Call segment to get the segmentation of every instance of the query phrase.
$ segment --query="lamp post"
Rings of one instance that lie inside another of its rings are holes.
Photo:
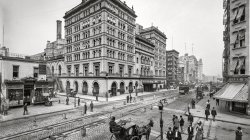
[[[160,100],[158,107],[159,107],[160,115],[160,132],[161,140],[163,140],[163,121],[162,117],[163,109],[163,105],[161,101]]]
[[[135,84],[136,88],[136,96],[138,96],[138,91],[137,90],[138,84],[137,80]]]

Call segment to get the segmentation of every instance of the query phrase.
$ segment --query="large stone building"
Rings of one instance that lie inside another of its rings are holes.
[[[156,27],[153,26],[146,28],[143,29],[139,26],[140,35],[149,40],[155,45],[154,55],[154,67],[155,69],[154,74],[155,78],[158,83],[158,87],[156,88],[162,88],[166,87],[166,40],[167,38],[165,34]]]
[[[248,86],[249,68],[250,70],[249,59],[250,61],[249,54],[250,51],[249,46],[249,0],[223,0],[224,14],[224,19],[223,24],[224,22],[225,29],[223,33],[224,37],[224,49],[223,56],[224,60],[223,73],[223,81],[227,84],[216,94],[215,98],[219,100],[221,107],[227,106],[226,107],[227,110],[250,114],[250,110],[249,106],[250,100],[249,101],[250,94]]]
[[[178,66],[179,60],[178,62],[179,56],[179,52],[175,50],[168,50],[170,51],[166,51],[166,61],[167,71],[166,75],[167,79],[167,83],[168,87],[172,86],[176,86],[179,85],[178,72]]]
[[[139,85],[139,79],[135,71],[135,20],[136,16],[135,11],[124,3],[118,0],[114,0],[108,1],[104,0],[88,1],[83,0],[80,4],[65,13],[64,20],[65,18],[65,37],[66,41],[64,58],[64,62],[60,61],[60,59],[54,60],[61,63],[49,63],[51,70],[53,65],[55,68],[54,73],[57,74],[61,71],[60,80],[65,91],[66,89],[72,89],[78,93],[94,95],[105,96],[108,90],[110,96],[114,96],[130,92],[134,92],[137,88],[135,85]],[[61,70],[58,70],[60,65]]]
[[[202,59],[199,59],[198,64],[198,82],[201,83],[203,82],[203,76],[202,78],[203,70],[203,64]]]

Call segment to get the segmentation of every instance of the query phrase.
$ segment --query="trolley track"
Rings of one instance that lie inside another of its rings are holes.
[[[24,136],[28,136],[33,134],[38,133],[42,131],[51,130],[51,131],[55,128],[76,123],[80,123],[80,121],[85,121],[92,118],[92,119],[95,118],[115,113],[118,114],[113,116],[117,116],[115,117],[120,118],[128,115],[134,112],[143,108],[148,107],[154,104],[160,100],[160,99],[167,98],[171,98],[179,95],[172,94],[168,94],[171,96],[161,97],[157,97],[158,99],[149,104],[143,105],[140,104],[144,104],[142,103],[136,103],[136,106],[133,104],[125,106],[119,107],[112,111],[107,111],[93,114],[85,116],[80,117],[75,119],[69,120],[62,122],[46,126],[19,133],[2,137],[0,137],[0,139],[5,140],[14,139],[18,139]],[[86,128],[93,126],[93,124],[102,123],[106,122],[107,118],[103,119],[98,119],[97,121],[93,121],[89,123],[83,124],[81,124],[81,125],[68,130],[63,130],[62,132],[54,133],[53,133],[48,136],[45,136],[41,139],[45,139],[52,135],[59,135],[65,133],[66,135],[71,133],[74,132],[78,131],[83,127],[88,127]],[[123,111],[125,109],[129,109],[127,108],[132,106],[136,108],[132,109],[131,109],[127,111]],[[118,112],[123,112],[121,117],[118,115],[122,114]],[[141,105],[142,106],[137,106],[140,105]],[[64,136],[66,136],[65,135],[61,135]],[[128,113],[123,113],[126,112]]]

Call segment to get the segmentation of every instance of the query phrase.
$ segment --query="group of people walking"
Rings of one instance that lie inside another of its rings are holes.
[[[210,114],[210,110],[210,101],[209,99],[206,103],[206,107],[205,112],[206,120],[208,120],[209,115],[211,114],[213,118],[213,121],[215,121],[215,118],[217,114],[217,112],[213,106],[213,109],[212,109]]]

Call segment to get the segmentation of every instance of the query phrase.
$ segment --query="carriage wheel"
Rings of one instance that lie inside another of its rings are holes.
[[[140,140],[139,136],[134,136],[129,140]]]
[[[114,134],[112,134],[110,138],[110,140],[116,140],[116,138]]]

